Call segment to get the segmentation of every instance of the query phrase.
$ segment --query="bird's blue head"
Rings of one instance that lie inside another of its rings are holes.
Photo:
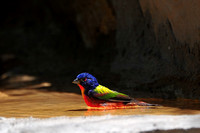
[[[95,89],[99,84],[96,78],[90,74],[88,73],[81,73],[81,75],[80,73],[72,83],[76,84],[80,84],[82,86],[86,89]]]

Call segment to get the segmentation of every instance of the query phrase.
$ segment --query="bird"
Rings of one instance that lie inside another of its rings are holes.
[[[72,83],[77,84],[81,90],[82,96],[86,104],[90,107],[117,107],[134,106],[138,105],[141,106],[157,106],[157,104],[152,104],[140,101],[137,100],[131,97],[126,94],[115,91],[108,88],[104,86],[99,84],[96,78],[92,75],[86,72],[82,72],[84,73],[77,74],[79,75],[74,79]]]

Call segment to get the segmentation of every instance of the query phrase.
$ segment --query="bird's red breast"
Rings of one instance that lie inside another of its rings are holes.
[[[78,86],[79,86],[81,90],[82,96],[86,104],[91,107],[100,107],[101,105],[100,104],[104,101],[100,100],[99,100],[92,98],[89,97],[84,94],[85,88],[79,84]]]
[[[115,102],[117,103],[113,102],[109,102],[104,100],[96,99],[95,99],[91,97],[86,96],[84,93],[85,89],[82,85],[78,84],[78,86],[79,86],[81,90],[82,96],[86,104],[90,107],[120,107],[124,106],[124,104],[119,102]]]

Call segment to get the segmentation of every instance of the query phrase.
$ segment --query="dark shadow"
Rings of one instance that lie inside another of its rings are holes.
[[[68,111],[73,111],[71,112],[76,111],[88,111],[88,109],[75,109],[71,110],[65,110]]]
[[[148,106],[139,106],[135,107],[137,106],[131,106],[133,107],[127,106],[129,107],[124,108],[126,107],[122,108],[112,108],[108,107],[98,108],[93,108],[83,109],[79,109],[65,110],[68,111],[99,111],[112,110],[116,110],[131,109],[155,109],[159,107],[155,107],[151,106],[152,107]]]

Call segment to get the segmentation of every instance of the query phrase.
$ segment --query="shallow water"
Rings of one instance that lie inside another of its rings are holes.
[[[142,100],[146,102],[159,104],[164,106],[154,107],[148,107],[136,106],[131,108],[125,109],[106,109],[88,108],[85,104],[81,96],[77,94],[71,93],[64,93],[54,92],[42,91],[31,89],[22,89],[20,90],[15,90],[3,91],[4,95],[0,95],[0,106],[1,104],[0,113],[0,117],[30,117],[30,116],[39,118],[43,118],[59,116],[82,116],[105,115],[109,115],[107,114],[116,115],[141,115],[145,114],[156,115],[175,115],[196,114],[200,114],[200,104],[199,100],[180,99],[176,100],[172,100],[152,99],[154,98],[148,99],[143,99],[141,98],[137,100]]]

